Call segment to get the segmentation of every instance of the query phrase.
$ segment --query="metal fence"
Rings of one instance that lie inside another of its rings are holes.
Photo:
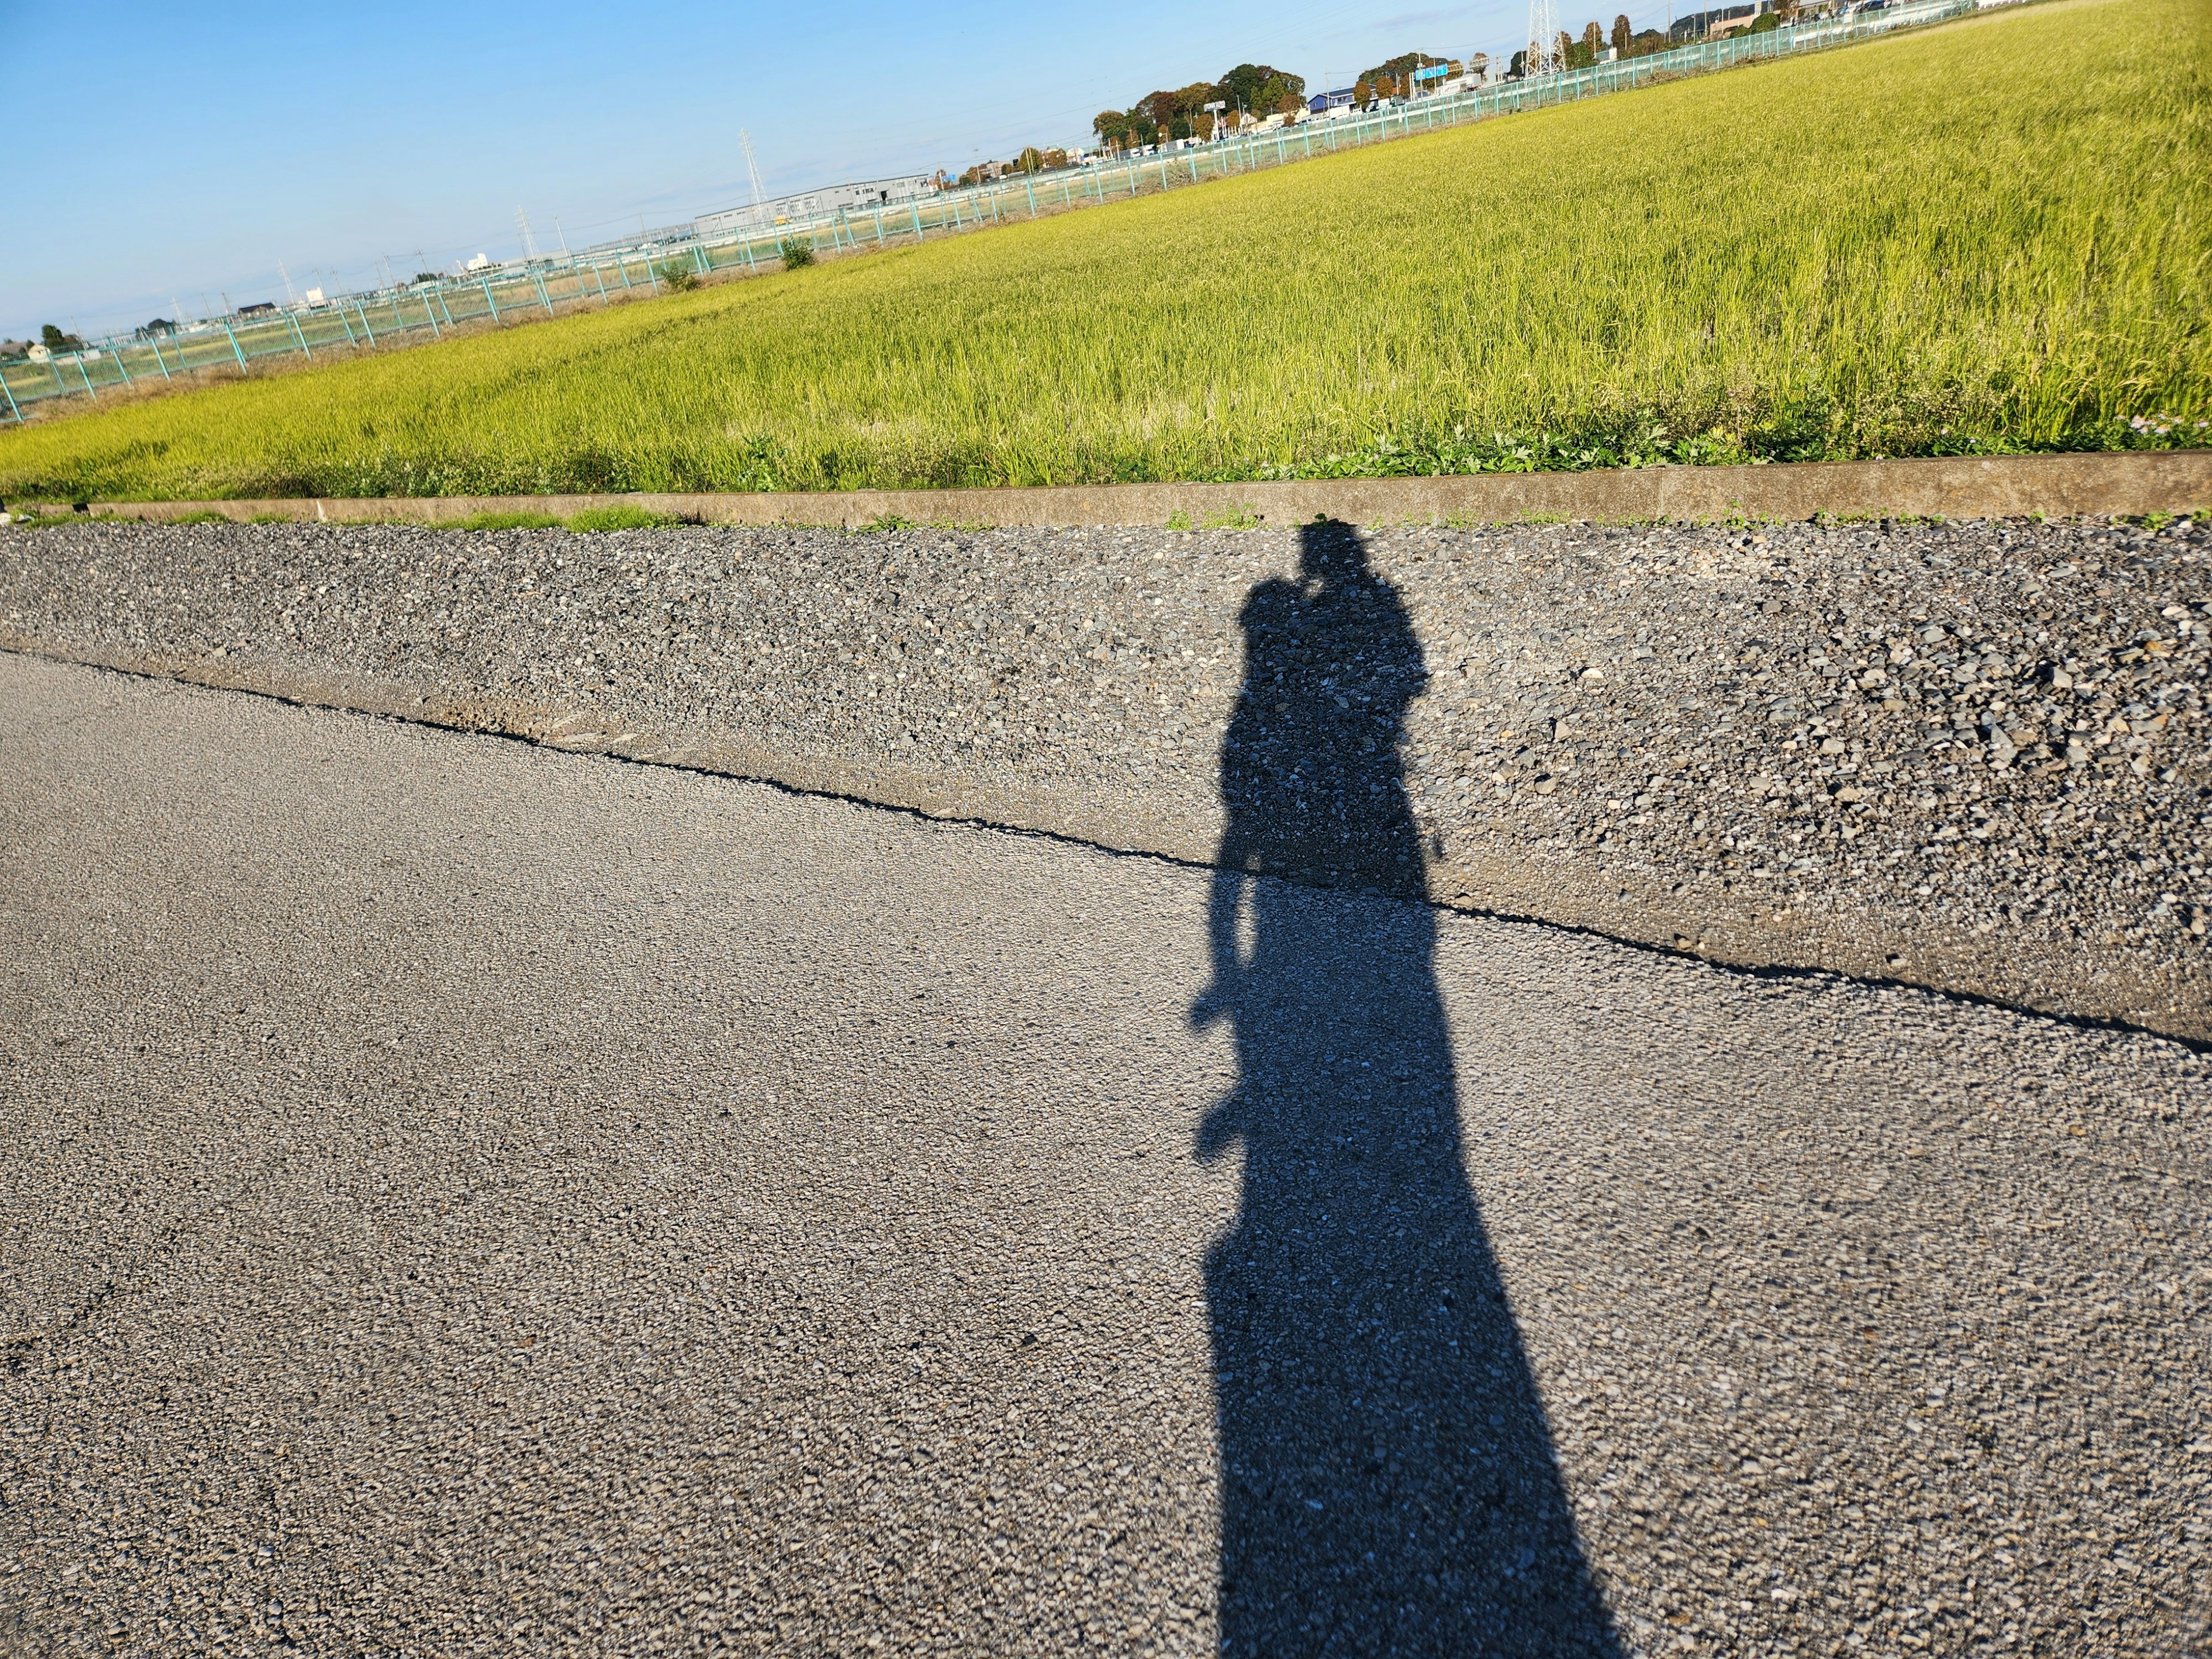
[[[211,370],[251,374],[253,364],[432,341],[472,325],[494,325],[661,291],[672,270],[702,276],[781,268],[782,242],[797,240],[818,254],[922,242],[1016,219],[1187,187],[1215,178],[1291,163],[1340,150],[1765,59],[1831,47],[1906,27],[1948,20],[2007,0],[1919,0],[1852,16],[1785,26],[1571,71],[1432,97],[1356,116],[1306,120],[1272,131],[1034,175],[1023,174],[913,201],[710,238],[691,235],[493,267],[477,273],[180,326],[175,335],[114,337],[44,361],[0,363],[0,414],[20,422],[39,401],[70,396],[93,398]]]

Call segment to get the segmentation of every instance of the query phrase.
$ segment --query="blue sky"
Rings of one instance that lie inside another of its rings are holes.
[[[1024,144],[1087,143],[1094,112],[1255,60],[1322,82],[1404,51],[1511,52],[1525,28],[1526,0],[1488,0],[1420,9],[1328,0],[1224,0],[1203,9],[1148,0],[1103,8],[945,4],[918,9],[851,0],[770,8],[696,3],[420,3],[216,9],[0,0],[0,67],[9,80],[10,178],[0,244],[0,335],[25,336],[48,320],[96,335],[161,315],[283,296],[280,260],[299,288],[373,286],[382,255],[402,274],[476,254],[519,252],[518,205],[544,248],[679,221],[748,197],[739,128],[749,130],[769,191],[1001,158]],[[1639,27],[1666,15],[1648,4],[1628,9]],[[1568,0],[1563,26],[1588,21]]]

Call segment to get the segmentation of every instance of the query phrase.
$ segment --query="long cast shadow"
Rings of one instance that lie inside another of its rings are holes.
[[[1226,823],[1210,907],[1213,981],[1194,1006],[1196,1022],[1231,1021],[1240,1067],[1237,1085],[1200,1126],[1200,1158],[1243,1147],[1240,1215],[1206,1263],[1222,1472],[1220,1650],[1224,1655],[1376,1654],[1615,1656],[1620,1647],[1582,1554],[1543,1413],[1462,1163],[1453,1060],[1433,968],[1434,918],[1426,906],[1316,890],[1314,883],[1407,896],[1421,892],[1423,860],[1399,757],[1407,708],[1426,684],[1423,657],[1395,589],[1369,568],[1362,540],[1345,526],[1317,525],[1303,532],[1300,579],[1261,583],[1243,608],[1246,678],[1221,754]]]

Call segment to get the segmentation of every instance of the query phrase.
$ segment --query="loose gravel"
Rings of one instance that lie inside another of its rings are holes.
[[[1439,902],[1546,919],[1742,964],[1832,969],[2212,1041],[2206,842],[2212,794],[2204,708],[2212,643],[2212,529],[2185,519],[2160,527],[2101,521],[1632,528],[1382,529],[1363,539],[1408,613],[1420,660],[1379,663],[1354,635],[1334,638],[1298,693],[1358,709],[1413,702],[1397,741],[1429,854],[1413,882]],[[1222,833],[1218,752],[1244,667],[1238,613],[1260,583],[1296,573],[1300,539],[1285,532],[675,530],[595,537],[410,527],[89,525],[0,532],[0,644],[701,767],[1205,861]]]
[[[2172,1042],[1845,981],[1762,978],[1549,928],[1261,878],[1255,980],[1229,994],[1211,954],[1212,873],[704,776],[15,658],[0,661],[0,1649],[41,1655],[1012,1652],[1306,1652],[2188,1655],[2205,1650],[2212,1414],[2207,1060]],[[1370,1525],[1374,1562],[1308,1547],[1395,1515],[1407,1540]],[[1377,1389],[1348,1419],[1320,1408],[1351,1377]]]

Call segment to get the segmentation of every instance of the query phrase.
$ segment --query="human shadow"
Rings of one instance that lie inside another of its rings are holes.
[[[1369,568],[1362,539],[1346,526],[1322,523],[1303,531],[1299,579],[1261,583],[1243,610],[1246,674],[1220,758],[1226,818],[1209,910],[1213,980],[1193,1008],[1196,1024],[1227,1019],[1234,1031],[1239,1080],[1198,1131],[1201,1160],[1243,1146],[1240,1212],[1206,1262],[1221,1466],[1220,1652],[1230,1656],[1354,1654],[1614,1656],[1620,1650],[1583,1556],[1542,1408],[1462,1163],[1453,1058],[1433,966],[1434,921],[1421,892],[1423,852],[1404,784],[1400,749],[1407,709],[1426,684],[1423,656],[1395,588]]]

